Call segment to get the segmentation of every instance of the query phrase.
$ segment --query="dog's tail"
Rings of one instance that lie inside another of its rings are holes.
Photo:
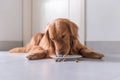
[[[14,48],[8,51],[11,53],[26,53],[26,48],[24,47],[17,47],[19,48]]]

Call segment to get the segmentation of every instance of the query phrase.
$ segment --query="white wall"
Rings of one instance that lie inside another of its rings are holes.
[[[22,21],[22,13],[23,15],[22,10],[22,0],[0,0],[0,50],[4,51],[8,50],[7,51],[15,47],[19,47],[22,46],[22,39],[23,41],[22,36],[22,31],[23,33],[22,28],[22,24],[23,26]]]
[[[33,3],[33,12],[32,10],[33,14],[32,20],[33,18],[32,22],[33,21],[32,25],[33,27],[32,31],[34,31],[32,33],[33,35],[37,33],[35,32],[44,32],[47,24],[51,21],[55,19],[55,18],[62,17],[68,18],[68,0],[34,0]]]
[[[84,16],[84,9],[83,11],[84,7],[84,2],[86,1],[82,0],[76,0],[78,1],[74,0],[69,0],[70,5],[69,3],[70,8],[69,6],[70,10],[69,14],[71,14],[69,16],[70,20],[74,21],[78,26],[78,29],[79,39],[83,44],[85,40],[85,35],[84,31],[85,33],[84,19],[82,18],[86,18]]]
[[[74,0],[33,0],[32,16],[32,33],[33,35],[38,32],[44,32],[45,28],[48,23],[56,18],[62,17],[64,18],[68,18],[75,22],[78,25],[79,29],[79,35],[82,43],[84,43],[84,26],[82,26],[80,25],[84,23],[79,23],[82,21],[81,18],[81,0],[76,0],[78,1]]]
[[[87,41],[120,41],[120,35],[119,37],[120,33],[120,0],[87,0],[86,7],[86,17],[87,23],[86,21],[87,27],[87,31],[86,29],[87,37]]]
[[[22,12],[23,16],[23,47],[24,45],[25,47],[26,43],[27,45],[30,40],[32,36],[32,0],[23,0],[23,14]]]
[[[0,0],[0,41],[22,41],[22,0]]]

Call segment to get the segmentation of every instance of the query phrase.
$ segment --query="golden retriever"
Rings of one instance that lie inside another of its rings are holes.
[[[38,33],[34,36],[32,38],[30,42],[24,47],[15,48],[10,50],[11,53],[27,53],[27,58],[30,60],[42,59],[47,58],[52,58],[50,57],[54,55],[58,56],[62,56],[64,57],[68,55],[82,55],[80,56],[87,58],[100,59],[105,56],[104,55],[100,53],[99,53],[87,48],[84,44],[83,46],[78,39],[78,29],[77,25],[73,22],[67,19],[61,18],[57,18],[59,19],[56,19],[48,24],[46,29],[45,32],[46,33]]]

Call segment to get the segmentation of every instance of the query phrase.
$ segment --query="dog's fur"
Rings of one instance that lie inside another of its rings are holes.
[[[29,54],[27,56],[28,59],[33,60],[38,59],[51,58],[52,55],[60,56],[61,55],[65,56],[68,55],[80,55],[87,58],[100,59],[104,56],[103,54],[99,53],[87,48],[86,46],[82,45],[78,39],[78,28],[76,24],[71,21],[67,19],[61,18],[59,18],[53,21],[48,24],[46,29],[45,32],[46,33],[38,33],[34,36],[32,38],[30,42],[25,47],[15,48],[9,51],[12,53],[25,53]]]

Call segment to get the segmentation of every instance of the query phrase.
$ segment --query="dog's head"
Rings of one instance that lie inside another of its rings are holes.
[[[76,38],[77,38],[78,34],[78,29],[76,25],[72,22],[66,19],[58,19],[53,22],[48,25],[50,26],[48,26],[46,31],[50,41],[51,41],[52,45],[54,48],[54,52],[55,52],[57,56],[61,56],[69,54],[70,51],[73,43],[72,41]]]

